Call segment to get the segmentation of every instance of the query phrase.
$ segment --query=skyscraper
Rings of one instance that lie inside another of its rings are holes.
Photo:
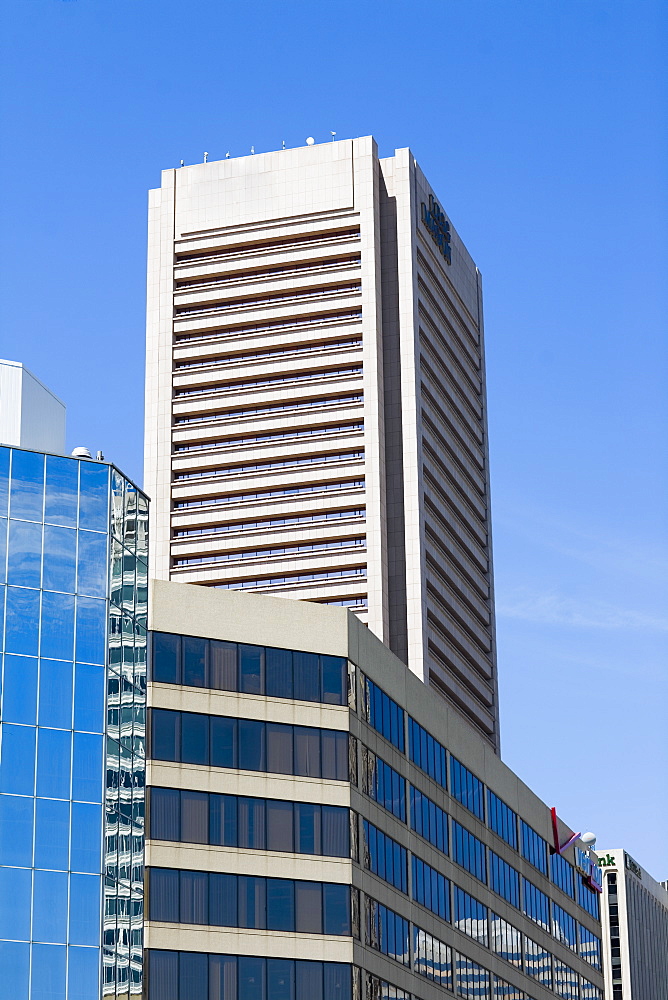
[[[2,665],[0,715],[0,998],[23,1000],[99,1000],[102,976],[105,993],[121,998],[141,994],[143,897],[144,745],[146,690],[147,499],[127,478],[107,463],[0,446],[0,609]]]
[[[150,193],[145,487],[152,498],[153,577],[231,589],[243,589],[350,607],[419,677],[439,691],[498,751],[498,716],[491,551],[481,284],[478,270],[408,148],[380,160],[373,139],[369,137],[163,171],[161,188]]]

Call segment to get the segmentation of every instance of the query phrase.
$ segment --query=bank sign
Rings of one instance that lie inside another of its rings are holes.
[[[575,855],[576,869],[583,875],[588,886],[592,889],[598,892],[602,892],[602,873],[598,865],[598,859],[594,862],[588,852],[577,847],[575,847]]]
[[[450,226],[440,206],[430,194],[427,204],[421,202],[421,215],[423,223],[429,231],[434,242],[449,266],[452,262],[451,253],[451,235]]]

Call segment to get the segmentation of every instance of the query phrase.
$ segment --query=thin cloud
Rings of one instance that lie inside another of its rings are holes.
[[[516,592],[498,601],[496,610],[497,618],[513,618],[538,624],[605,630],[657,631],[661,632],[668,631],[668,619],[630,609],[621,608],[601,602],[591,603],[582,602],[553,593]]]

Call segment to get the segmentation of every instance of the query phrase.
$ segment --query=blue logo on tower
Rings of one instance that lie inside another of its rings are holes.
[[[440,206],[430,194],[428,206],[423,202],[421,206],[422,221],[430,232],[432,238],[448,265],[452,264],[451,251],[451,235],[450,226]]]

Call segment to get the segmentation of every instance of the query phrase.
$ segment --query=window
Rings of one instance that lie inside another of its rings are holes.
[[[413,786],[410,786],[410,821],[412,829],[443,853],[448,855],[448,829],[447,814],[429,798]]]
[[[568,912],[564,910],[556,903],[552,901],[552,932],[555,938],[565,944],[573,950],[577,950],[576,925],[576,921]]]
[[[409,754],[411,761],[445,789],[447,785],[446,774],[446,754],[445,747],[436,740],[419,724],[409,717]]]
[[[347,704],[347,662],[345,658],[244,644],[154,632],[152,636],[151,676],[155,682],[186,685],[247,693],[341,705]]]
[[[602,995],[601,990],[592,983],[581,976],[581,981],[580,1000],[602,1000]],[[613,985],[613,997],[614,995],[614,984]]]
[[[270,724],[258,721],[154,709],[151,714],[151,751],[153,759],[273,773],[285,773],[344,781],[348,780],[348,733],[339,731],[278,724]]]
[[[337,1000],[353,1000],[353,966],[340,963],[307,961],[165,951],[151,949],[147,954],[148,1000],[190,1000],[208,997],[220,1000]]]
[[[487,801],[488,805],[488,820],[490,828],[501,837],[507,843],[516,850],[518,845],[517,832],[517,814],[498,797],[495,793],[488,789]]]
[[[365,819],[363,823],[364,839],[363,863],[366,868],[402,892],[407,894],[407,854],[406,849]]]
[[[529,975],[548,988],[552,988],[552,958],[551,953],[546,950],[540,945],[525,935],[524,939],[525,945],[525,972]]]
[[[350,811],[343,807],[291,802],[159,788],[151,788],[149,792],[149,837],[156,840],[196,843],[294,853],[303,853],[333,857],[350,857]]]
[[[484,821],[484,785],[477,777],[455,758],[451,754],[450,761],[451,795],[482,821]]]
[[[364,972],[364,997],[368,1000],[412,1000],[411,994],[387,982],[368,972]]]
[[[452,825],[452,852],[453,860],[472,874],[483,883],[487,883],[485,852],[485,845],[471,833],[457,822],[453,820]]]
[[[489,850],[490,866],[490,885],[494,892],[519,909],[519,872],[497,855],[494,851]]]
[[[362,717],[367,722],[378,732],[402,752],[405,752],[404,718],[404,710],[363,673],[361,677],[362,695]]]
[[[495,975],[492,975],[492,1000],[526,1000],[524,992],[510,983]]]
[[[413,899],[430,910],[445,921],[450,921],[450,882],[443,875],[414,855],[411,856],[412,869],[412,887]]]
[[[537,924],[548,931],[550,930],[549,909],[549,897],[523,876],[522,883],[524,913]]]
[[[403,822],[406,822],[406,810],[405,779],[401,776],[383,760],[366,747],[362,747],[362,791],[377,802]]]
[[[596,969],[601,970],[601,940],[584,926],[578,923],[579,953],[582,958]]]
[[[457,994],[467,1000],[476,1000],[489,997],[490,989],[490,972],[472,960],[458,953],[456,958],[457,974]]]
[[[547,846],[546,841],[523,820],[520,821],[521,831],[521,836],[522,854],[531,864],[545,875],[547,875]]]
[[[576,972],[566,964],[555,958],[554,961],[554,983],[553,987],[556,994],[566,1000],[579,1000],[579,978]]]
[[[392,910],[371,898],[365,895],[365,943],[370,947],[390,957],[406,967],[410,965],[409,944],[409,922]]]
[[[453,990],[452,951],[450,947],[429,933],[413,925],[413,971],[418,975],[431,980],[446,989]]]
[[[491,949],[506,961],[518,968],[522,969],[522,951],[521,932],[515,927],[498,915],[492,912],[490,925],[491,933]]]
[[[327,934],[338,936],[351,936],[351,888],[345,885],[248,876],[151,868],[148,872],[150,896],[149,912],[151,920],[191,924]]]
[[[550,854],[550,874],[552,882],[571,898],[575,899],[574,884],[574,875],[573,866],[561,855],[555,852]]]
[[[589,887],[585,882],[583,876],[579,875],[576,880],[577,886],[577,901],[582,908],[597,920],[600,919],[599,914],[599,893]]]
[[[489,941],[488,936],[487,907],[456,885],[454,891],[454,907],[455,917],[454,922],[458,930],[488,947]]]

